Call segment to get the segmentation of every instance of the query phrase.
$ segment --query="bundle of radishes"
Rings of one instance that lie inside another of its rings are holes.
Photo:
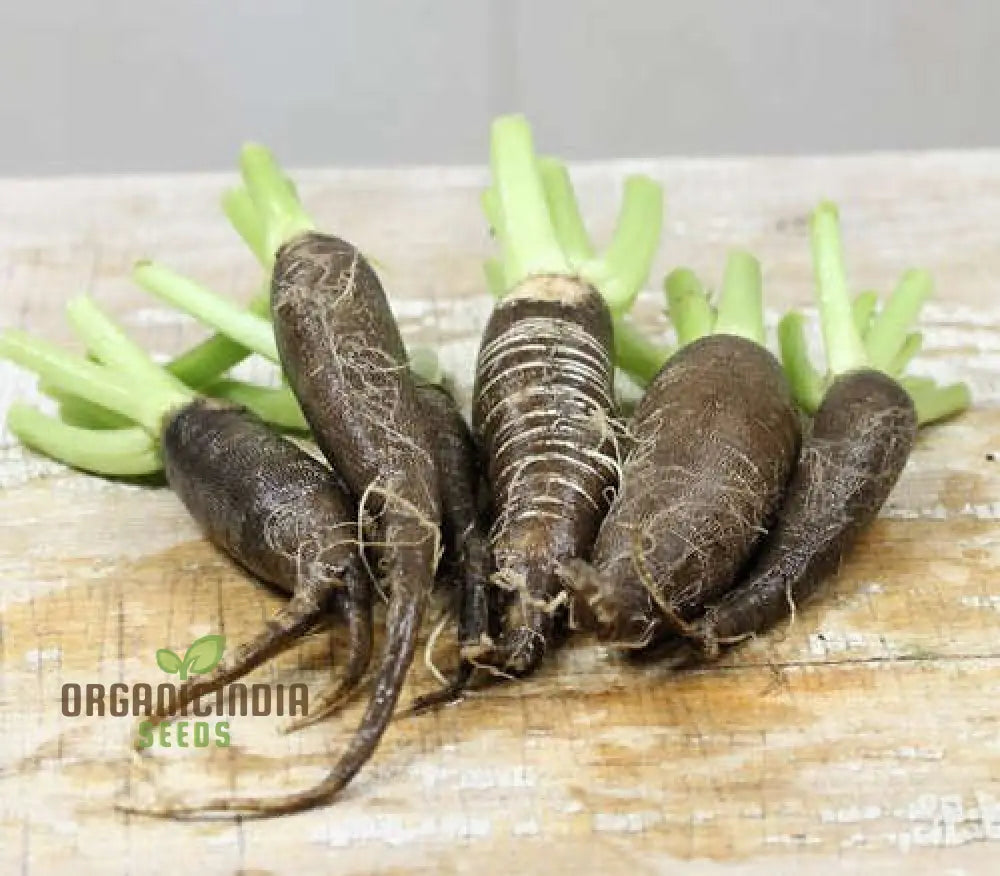
[[[909,330],[931,288],[926,273],[910,271],[880,311],[872,295],[849,299],[835,207],[824,203],[812,215],[812,248],[828,375],[820,376],[808,361],[801,315],[789,313],[779,325],[781,362],[766,349],[760,264],[748,252],[731,252],[716,308],[691,270],[677,269],[664,282],[678,349],[666,351],[625,320],[649,272],[661,235],[662,193],[648,177],[627,179],[618,224],[609,248],[597,255],[584,228],[566,169],[554,159],[536,157],[525,120],[506,116],[493,123],[492,180],[482,203],[501,254],[485,268],[496,304],[484,330],[475,367],[471,431],[441,382],[432,355],[408,355],[376,270],[351,243],[316,229],[267,150],[247,145],[242,155],[243,186],[225,194],[224,210],[267,271],[266,293],[244,310],[163,266],[143,261],[134,270],[137,283],[220,333],[160,368],[86,296],[69,303],[68,316],[89,354],[81,358],[15,330],[0,335],[0,354],[39,374],[43,391],[60,404],[57,416],[16,403],[7,425],[28,446],[84,471],[131,478],[161,472],[212,541],[252,574],[285,590],[290,599],[262,633],[209,673],[183,684],[176,711],[243,675],[319,626],[341,618],[349,630],[350,651],[340,682],[307,717],[309,724],[333,714],[362,683],[372,657],[374,593],[386,594],[386,632],[366,709],[351,743],[325,780],[310,789],[280,797],[229,798],[121,809],[176,817],[223,813],[264,816],[295,811],[332,800],[372,755],[396,707],[435,583],[450,609],[462,655],[450,682],[416,702],[422,708],[458,697],[474,677],[525,677],[571,630],[584,629],[625,650],[664,649],[698,660],[779,623],[835,571],[858,532],[875,517],[904,467],[919,425],[959,413],[969,404],[967,388],[900,376],[922,340]],[[257,387],[223,375],[252,351],[280,364],[288,387]],[[646,389],[630,418],[623,417],[615,399],[615,367]],[[326,465],[279,431],[311,432]]]

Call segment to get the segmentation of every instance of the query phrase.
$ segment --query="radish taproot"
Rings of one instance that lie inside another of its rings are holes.
[[[560,630],[564,613],[560,571],[569,561],[588,553],[618,474],[616,410],[613,399],[613,318],[629,309],[646,276],[659,239],[663,194],[655,182],[641,177],[629,179],[616,235],[603,259],[594,259],[567,182],[557,164],[539,162],[534,153],[530,130],[521,116],[496,119],[492,131],[493,186],[484,195],[484,206],[503,256],[488,264],[488,276],[505,290],[488,320],[477,356],[472,423],[486,463],[491,498],[493,581],[506,598],[497,638],[482,629],[479,643],[463,648],[465,658],[500,675],[520,677],[533,671]]]
[[[367,665],[371,644],[371,585],[358,551],[354,505],[338,476],[244,408],[225,401],[201,397],[156,366],[90,299],[81,296],[68,305],[69,318],[98,363],[73,356],[55,346],[11,329],[0,336],[0,355],[36,372],[59,391],[138,423],[138,427],[105,431],[72,426],[23,404],[13,404],[8,414],[8,427],[26,444],[54,458],[100,474],[121,476],[165,470],[167,480],[212,542],[254,575],[288,593],[292,598],[269,623],[266,631],[237,649],[210,674],[188,682],[179,689],[173,712],[225,685],[283,651],[336,610],[347,617],[351,646],[345,674],[337,688],[343,694],[357,685]],[[154,724],[171,716],[164,713],[148,716]]]
[[[670,357],[649,384],[631,419],[628,454],[617,494],[597,536],[591,565],[577,562],[568,577],[575,625],[594,630],[601,639],[628,649],[641,650],[689,630],[689,622],[699,615],[706,601],[730,588],[776,513],[796,459],[800,440],[799,420],[780,362],[765,348],[760,264],[746,252],[734,251],[728,258],[718,315],[712,310],[696,277],[687,269],[674,270],[665,282],[680,349]]]
[[[481,511],[482,479],[478,448],[461,412],[447,388],[439,381],[419,382],[417,388],[428,429],[436,438],[435,457],[440,479],[444,549],[440,577],[456,582],[449,588],[453,597],[452,611],[457,618],[459,648],[475,647],[483,630],[489,631],[491,591],[489,585],[490,558]],[[412,707],[416,712],[459,697],[473,675],[473,665],[463,658],[449,682],[439,691],[419,697]]]
[[[929,380],[898,377],[920,344],[919,334],[906,332],[931,288],[929,276],[920,271],[907,272],[882,312],[872,318],[872,296],[858,297],[853,308],[849,299],[836,207],[826,202],[814,212],[811,223],[812,252],[825,349],[829,371],[825,383],[814,370],[805,351],[801,316],[794,313],[785,317],[779,328],[783,359],[800,405],[813,416],[811,428],[775,526],[737,588],[709,607],[695,632],[706,657],[714,657],[722,645],[736,642],[767,629],[789,615],[838,569],[859,533],[873,521],[895,485],[912,450],[918,426],[956,414],[969,405],[968,389],[962,384],[939,387]]]

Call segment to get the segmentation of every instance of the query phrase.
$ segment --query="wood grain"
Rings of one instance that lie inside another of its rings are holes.
[[[889,504],[821,601],[799,611],[793,625],[732,652],[717,667],[678,673],[661,666],[625,666],[588,641],[573,642],[528,683],[497,686],[437,715],[396,720],[374,760],[336,806],[267,822],[182,824],[116,815],[110,805],[121,795],[283,790],[314,781],[344,744],[359,713],[291,736],[277,735],[280,718],[234,718],[230,749],[162,750],[140,763],[128,755],[129,718],[62,718],[58,702],[62,683],[159,682],[156,648],[183,648],[200,634],[222,631],[232,643],[255,631],[277,602],[210,549],[167,490],[102,482],[42,460],[3,437],[0,462],[0,873],[621,872],[769,873],[794,867],[814,872],[989,872],[1000,842],[1000,590],[995,573],[1000,559],[1000,314],[993,277],[1000,266],[1000,152],[791,159],[674,160],[574,167],[586,213],[599,237],[609,232],[621,178],[635,169],[653,173],[667,185],[669,214],[656,280],[673,264],[689,264],[717,283],[728,246],[747,246],[762,257],[772,314],[810,297],[806,215],[820,196],[840,201],[854,285],[888,291],[904,268],[915,262],[933,271],[938,289],[917,371],[971,382],[977,407],[961,420],[928,429]],[[127,279],[132,261],[150,255],[245,300],[260,277],[216,208],[227,177],[213,175],[0,182],[0,326],[17,325],[68,342],[61,306],[69,296],[88,288],[147,345],[166,355],[202,336],[198,327],[143,297]],[[407,339],[436,345],[467,396],[477,336],[489,308],[479,268],[490,247],[476,206],[483,170],[457,169],[298,172],[302,196],[323,225],[349,236],[379,260]],[[254,675],[261,682],[307,681],[315,694],[330,676],[326,635]],[[34,392],[30,378],[0,362],[0,406]],[[650,289],[640,305],[644,323],[661,327],[658,293]],[[417,665],[407,695],[434,684],[427,667]]]

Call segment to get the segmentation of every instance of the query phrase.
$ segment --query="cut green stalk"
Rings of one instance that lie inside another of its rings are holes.
[[[860,336],[855,327],[845,271],[837,207],[829,202],[824,202],[814,212],[810,223],[813,261],[827,361],[832,374],[837,375],[870,365],[869,359]]]
[[[415,347],[408,352],[409,364],[410,371],[420,380],[426,383],[437,384],[441,383],[444,378],[444,374],[437,355],[432,349],[425,347]]]
[[[502,257],[492,260],[496,263],[494,270],[499,270],[499,277],[502,283],[499,298],[519,282],[516,277],[516,267],[510,259],[511,248],[502,221],[499,197],[494,189],[490,188],[483,191],[481,198],[482,209],[487,218],[495,240],[499,247]]]
[[[714,333],[735,335],[765,346],[761,266],[757,259],[747,252],[736,250],[730,253],[727,262]]]
[[[168,371],[190,387],[198,389],[241,362],[250,355],[246,347],[221,334],[216,334],[176,358],[165,366]],[[266,289],[253,298],[247,307],[247,312],[265,318],[269,316],[269,294]]]
[[[918,376],[908,376],[901,379],[900,383],[909,390],[921,390],[934,389],[937,385],[933,378]]]
[[[652,179],[642,176],[633,176],[626,179],[621,208],[612,241],[601,260],[584,265],[580,273],[600,290],[613,314],[619,316],[627,312],[632,306],[648,275],[661,235],[663,208],[662,188]]]
[[[223,331],[228,337],[249,349],[259,353],[274,362],[279,360],[272,329],[268,321],[247,311],[225,298],[213,293],[194,281],[149,261],[139,263],[134,270],[133,276],[138,285],[160,298],[165,300],[204,323]]]
[[[216,334],[175,358],[164,366],[165,370],[191,389],[199,390],[234,366],[246,359],[251,353],[246,347],[221,334]],[[59,414],[69,424],[95,429],[104,428],[119,428],[128,423],[126,419],[77,397],[60,392],[42,383],[40,390],[60,403]],[[267,294],[253,298],[247,310],[260,316],[265,316],[270,312]]]
[[[679,349],[695,340],[711,333],[716,321],[716,317],[699,280],[692,270],[685,268],[676,268],[665,278],[664,285],[667,297],[669,315],[677,335]]]
[[[538,161],[538,165],[551,219],[561,248],[575,269],[579,270],[580,266],[595,256],[595,252],[585,227],[568,171],[562,162],[552,157],[541,157]]]
[[[279,428],[297,431],[308,431],[309,427],[293,394],[286,388],[266,387],[232,379],[220,378],[207,385],[204,389],[205,394],[230,401],[246,407],[264,421]]]
[[[117,429],[129,426],[132,422],[127,418],[75,396],[63,392],[41,380],[37,386],[40,392],[57,402],[59,406],[58,411],[59,416],[67,425],[91,429]]]
[[[137,383],[162,387],[166,391],[186,392],[187,387],[169,373],[157,366],[141,348],[128,338],[122,329],[105,315],[89,296],[81,295],[71,300],[67,305],[67,317],[78,336],[84,343],[88,352],[102,364],[107,365],[118,373],[127,374]]]
[[[483,267],[488,290],[493,297],[497,299],[502,298],[508,287],[502,262],[499,259],[491,258],[484,262]]]
[[[480,198],[481,207],[492,232],[504,253],[509,249],[509,245],[502,236],[504,231],[499,196],[494,188],[487,188],[482,191]]]
[[[218,333],[177,357],[166,366],[167,370],[188,386],[199,390],[250,355],[246,347]],[[258,196],[263,199],[276,190],[278,206],[270,205],[269,211],[285,217],[293,216],[300,227],[305,224],[311,227],[311,222],[302,209],[292,182],[282,175],[269,152],[262,147],[251,145],[244,150],[244,168],[257,183]],[[223,197],[223,209],[230,221],[264,267],[268,269],[273,262],[274,247],[268,239],[264,214],[257,207],[247,186],[227,191]],[[69,421],[84,426],[105,428],[121,425],[113,416],[81,399],[74,399],[64,394],[59,412]],[[263,291],[251,301],[248,310],[260,316],[269,316],[269,283],[265,283]],[[293,223],[287,221],[284,226],[291,227]]]
[[[550,218],[561,248],[579,275],[596,286],[610,306],[610,297],[628,298],[630,306],[647,275],[659,236],[662,201],[659,186],[644,178],[635,177],[628,181],[615,237],[609,250],[621,274],[616,276],[614,266],[609,267],[607,260],[593,259],[593,249],[585,228],[568,172],[563,164],[554,157],[539,159],[539,167]],[[660,368],[671,351],[652,342],[633,326],[623,320],[623,315],[612,308],[614,319],[615,364],[644,385]],[[657,215],[642,228],[642,218],[650,219],[648,209],[651,201],[657,204]],[[493,276],[487,280],[491,287],[496,286],[496,267],[487,267]],[[484,201],[484,208],[489,216],[494,207],[489,201]],[[651,198],[650,185],[655,189],[655,197]],[[625,239],[630,233],[636,237],[631,241]]]
[[[577,275],[594,285],[605,299],[614,316],[619,316],[629,309],[646,278],[659,240],[662,219],[662,191],[659,185],[646,177],[630,177],[626,182],[622,206],[612,243],[603,257],[579,259],[591,250],[566,170],[556,159],[535,159],[530,129],[522,116],[506,116],[494,121],[491,143],[492,186],[483,194],[483,208],[501,247],[505,278],[508,290],[528,276],[540,274]]]
[[[614,346],[616,365],[644,387],[655,376],[673,351],[668,347],[655,344],[624,317],[614,320]]]
[[[269,265],[273,258],[273,252],[268,250],[266,225],[258,211],[246,187],[241,186],[225,190],[221,199],[222,208],[231,225],[261,264],[265,266]]]
[[[148,263],[142,266],[142,276],[137,278],[138,283],[153,292],[152,285],[156,288],[155,293],[206,325],[237,341],[250,352],[257,353],[273,363],[281,365],[271,323],[266,319],[243,310],[231,301],[201,285],[154,265]],[[154,273],[147,269],[156,269]]]
[[[129,418],[141,427],[95,430],[74,426],[23,406],[16,410],[10,427],[30,445],[70,465],[109,475],[148,474],[160,467],[157,456],[158,444],[166,418],[195,399],[197,394],[158,367],[125,333],[90,300],[81,296],[68,309],[75,328],[103,365],[72,355],[49,343],[12,330],[0,335],[0,354],[39,374],[51,392],[57,395],[67,393]],[[248,407],[264,419],[304,431],[307,425],[290,390],[283,388],[274,389],[221,380],[212,388],[216,394]]]
[[[800,313],[790,312],[783,317],[778,326],[778,337],[782,361],[793,395],[804,409],[811,412],[816,410],[821,402],[824,392],[823,380],[812,364],[809,355],[804,333],[804,319]]]
[[[922,333],[918,332],[914,332],[907,335],[904,342],[890,364],[887,370],[892,376],[897,376],[903,373],[909,365],[913,358],[918,355],[922,347],[923,339]]]
[[[968,387],[964,384],[953,384],[938,388],[932,381],[930,386],[910,378],[902,378],[901,383],[913,401],[916,409],[918,421],[921,425],[949,418],[958,414],[968,408],[971,403],[971,397]]]
[[[13,403],[7,412],[7,427],[21,442],[35,450],[75,468],[112,477],[134,477],[154,474],[162,468],[156,445],[142,428],[95,430],[68,425],[59,418],[47,415],[33,407],[22,403]]]
[[[95,404],[126,416],[138,423],[152,434],[158,434],[163,416],[170,411],[188,402],[192,396],[177,389],[169,389],[165,386],[138,386],[132,376],[119,374],[107,367],[70,354],[55,345],[16,330],[8,330],[0,335],[0,355],[36,373],[46,382],[62,392],[79,396]]]
[[[163,296],[180,309],[224,335],[236,339],[250,352],[257,353],[269,361],[280,366],[280,359],[270,321],[244,310],[226,298],[194,282],[147,263],[143,268],[156,268],[156,273],[153,278]],[[420,378],[435,383],[440,372],[434,351],[416,347],[410,353],[410,367]],[[233,387],[233,381],[210,384],[210,386],[221,385],[226,392],[239,392],[247,398],[252,398],[254,389],[246,385],[238,389]],[[146,286],[151,276],[147,272],[139,284]],[[291,419],[294,415],[289,412],[282,419]],[[267,388],[257,387],[261,393],[267,392]],[[274,392],[287,393],[286,388]],[[177,289],[184,289],[179,295]]]
[[[932,292],[933,285],[930,276],[925,271],[909,270],[903,276],[894,292],[880,312],[874,319],[865,341],[865,345],[872,367],[887,371],[905,343],[909,328],[915,321],[923,304]]]
[[[266,229],[266,249],[271,259],[281,245],[299,234],[316,229],[314,223],[304,210],[294,191],[281,171],[270,150],[258,144],[248,143],[241,150],[240,165],[245,186]]]
[[[919,425],[954,415],[970,405],[969,389],[963,384],[940,387],[930,378],[899,377],[922,345],[922,334],[908,331],[932,289],[931,279],[925,271],[909,270],[904,274],[886,305],[873,317],[877,304],[872,293],[862,293],[851,304],[846,280],[837,209],[832,203],[824,202],[815,210],[811,222],[811,243],[828,371],[822,385],[827,388],[838,375],[862,368],[875,369],[897,379],[914,401]],[[786,317],[779,329],[785,366],[797,401],[809,413],[814,413],[821,401],[816,394],[813,380],[806,372],[810,368],[801,336],[800,316]],[[859,328],[867,323],[869,327],[863,342]]]
[[[545,274],[569,275],[574,272],[558,241],[550,215],[542,180],[536,160],[530,127],[522,115],[498,117],[493,123],[491,137],[491,166],[499,207],[498,221],[494,228],[506,240],[508,248],[503,260],[509,267],[513,286],[532,275]]]
[[[864,339],[870,328],[871,321],[878,303],[878,297],[877,292],[869,290],[861,293],[856,296],[852,304],[852,311],[855,327],[859,335]]]

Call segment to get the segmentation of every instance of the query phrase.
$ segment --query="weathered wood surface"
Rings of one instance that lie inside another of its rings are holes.
[[[316,780],[347,738],[358,713],[292,736],[276,735],[279,718],[236,718],[229,749],[158,751],[147,766],[133,762],[127,747],[130,718],[61,718],[58,699],[62,682],[160,682],[153,654],[161,647],[183,648],[199,634],[223,631],[232,643],[252,633],[277,602],[210,550],[169,491],[108,483],[68,472],[3,439],[0,466],[0,873],[377,872],[672,872],[682,863],[693,872],[989,872],[1000,850],[1000,461],[1000,298],[1000,152],[865,157],[651,162],[578,168],[584,207],[599,235],[611,229],[618,181],[631,169],[651,171],[668,185],[669,215],[656,282],[669,264],[686,263],[718,279],[726,246],[743,245],[761,254],[771,307],[809,300],[806,213],[822,195],[840,200],[854,284],[886,291],[911,262],[932,269],[939,286],[919,370],[972,383],[977,408],[960,420],[927,431],[889,505],[821,602],[799,612],[793,627],[741,648],[716,667],[677,675],[661,667],[624,667],[587,641],[570,645],[531,682],[499,686],[437,715],[395,722],[373,762],[337,804],[308,814],[264,822],[180,824],[118,815],[110,807],[118,795],[288,789]],[[61,309],[69,295],[88,288],[147,344],[166,354],[201,336],[196,326],[143,297],[127,279],[132,261],[148,254],[245,299],[258,274],[216,209],[223,176],[0,182],[0,322],[69,340]],[[407,337],[436,344],[467,390],[475,339],[489,306],[478,267],[489,246],[476,206],[481,170],[370,172],[313,171],[296,174],[303,196],[325,227],[340,230],[378,258]],[[262,681],[307,680],[316,691],[326,678],[327,641],[321,637],[255,675]],[[0,407],[34,390],[27,376],[0,363]],[[421,664],[412,673],[410,694],[434,683]],[[650,291],[643,311],[658,321],[658,295]]]

